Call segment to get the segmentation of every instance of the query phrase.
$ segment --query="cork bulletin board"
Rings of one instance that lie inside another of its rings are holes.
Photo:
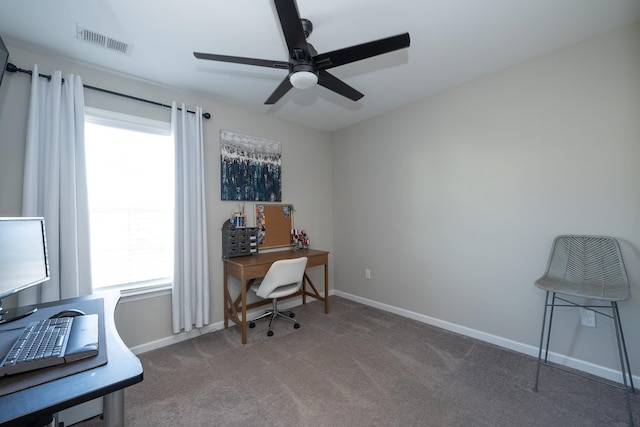
[[[288,246],[291,244],[291,231],[294,227],[293,216],[293,207],[289,204],[255,204],[256,225],[259,229],[258,240],[258,245],[259,249],[263,249]]]

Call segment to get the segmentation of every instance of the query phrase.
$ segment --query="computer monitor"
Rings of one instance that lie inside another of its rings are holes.
[[[9,58],[9,52],[1,37],[0,38],[0,84],[1,84],[3,77]]]
[[[48,261],[47,244],[44,218],[23,218],[0,218],[0,324],[23,317],[35,311],[35,307],[29,306],[6,309],[2,309],[2,299],[21,291],[49,280],[50,276]]]

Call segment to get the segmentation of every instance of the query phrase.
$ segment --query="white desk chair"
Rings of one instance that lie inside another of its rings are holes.
[[[625,394],[630,425],[634,426],[631,408],[630,393],[635,393],[617,302],[630,298],[630,288],[619,245],[616,239],[606,236],[563,235],[555,238],[548,261],[547,269],[543,276],[535,281],[535,285],[546,292],[546,294],[534,391],[538,391],[540,364],[548,364],[547,360],[554,307],[583,307],[613,320],[616,336],[622,376]],[[550,306],[550,311],[544,358],[542,362],[542,354],[547,316],[547,310]],[[579,304],[565,298],[577,299],[583,302]],[[611,309],[611,314],[602,312],[602,309]],[[627,374],[629,378],[629,386],[627,382]],[[550,365],[557,368],[561,366]]]
[[[281,317],[293,322],[295,330],[301,326],[294,318],[295,314],[290,311],[278,311],[277,306],[277,299],[283,297],[291,295],[299,291],[302,284],[303,276],[306,268],[307,260],[306,256],[292,259],[280,260],[274,262],[269,269],[265,277],[260,281],[256,281],[250,288],[259,297],[272,300],[272,309],[250,321],[249,325],[250,329],[255,327],[255,321],[269,317],[269,327],[267,335],[273,336],[272,326],[273,320],[277,317]]]

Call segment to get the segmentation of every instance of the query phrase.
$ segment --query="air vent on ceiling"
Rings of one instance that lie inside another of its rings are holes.
[[[87,28],[77,24],[76,27],[76,35],[78,40],[113,51],[121,53],[121,54],[130,55],[133,47],[132,45],[124,41],[118,40],[94,30]]]

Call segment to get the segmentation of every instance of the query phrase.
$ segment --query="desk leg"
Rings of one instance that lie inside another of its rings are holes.
[[[122,389],[109,394],[108,394],[103,397],[103,425],[106,427],[124,427],[124,389]]]
[[[328,263],[324,263],[324,282],[325,280],[324,287],[324,295],[325,313],[328,314],[329,312],[329,293],[328,272]]]
[[[247,301],[246,303],[247,282],[243,273],[241,276],[241,292],[242,314],[241,324],[242,332],[242,343],[246,345],[247,339],[247,319],[246,315],[247,307],[246,309]]]
[[[228,311],[232,302],[229,296],[228,279],[227,264],[228,263],[224,262],[223,272],[224,276],[223,280],[224,294],[224,328],[227,329],[228,327]]]
[[[306,269],[303,275],[302,286],[302,299],[303,305],[306,304],[306,295],[307,291],[306,286],[308,279],[308,275],[307,277]]]

